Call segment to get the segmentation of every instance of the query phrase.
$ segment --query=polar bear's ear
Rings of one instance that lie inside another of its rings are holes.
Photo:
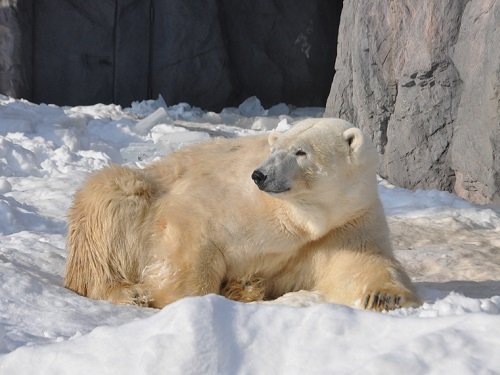
[[[350,155],[354,155],[358,153],[362,147],[364,143],[364,136],[360,129],[356,128],[350,128],[346,130],[345,130],[343,134],[343,136],[344,140],[348,143],[349,149],[349,153]]]
[[[268,141],[268,142],[270,146],[274,146],[273,145],[279,137],[279,133],[275,131],[273,131],[269,134]]]

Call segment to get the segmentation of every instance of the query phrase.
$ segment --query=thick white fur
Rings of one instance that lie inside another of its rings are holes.
[[[241,301],[272,299],[290,291],[317,290],[328,301],[377,310],[416,305],[419,301],[405,272],[393,256],[385,217],[378,197],[375,171],[376,153],[368,140],[347,122],[336,119],[309,119],[298,124],[286,133],[226,140],[215,140],[176,152],[140,171],[114,165],[93,174],[77,194],[69,214],[68,258],[65,281],[67,287],[85,296],[117,302],[162,307],[182,297],[216,293]],[[266,165],[276,152],[285,151],[294,157],[298,148],[308,154],[296,157],[290,191],[272,194],[260,190],[252,180],[252,172],[261,165]]]

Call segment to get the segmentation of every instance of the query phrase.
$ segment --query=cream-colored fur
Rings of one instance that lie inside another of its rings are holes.
[[[377,310],[416,305],[419,301],[405,272],[393,256],[385,217],[378,197],[375,172],[376,152],[359,130],[339,119],[312,119],[301,122],[285,133],[226,140],[215,140],[178,151],[142,170],[113,166],[94,173],[77,194],[69,214],[68,258],[65,281],[67,287],[83,295],[115,302],[160,307],[186,296],[218,293],[240,301],[250,301],[276,298],[288,292],[305,289],[318,291],[328,301]],[[263,181],[257,186],[256,170],[260,171]]]

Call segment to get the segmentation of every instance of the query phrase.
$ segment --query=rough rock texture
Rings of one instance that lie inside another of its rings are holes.
[[[464,83],[454,128],[453,140],[451,150],[452,167],[456,174],[455,190],[462,196],[479,203],[494,202],[500,205],[500,1],[496,0],[481,1],[477,0],[467,4],[462,19],[462,25],[458,39],[451,56]]]
[[[409,188],[433,188],[456,191],[461,196],[479,203],[493,202],[500,203],[500,112],[499,108],[500,74],[500,25],[500,0],[425,0],[420,1],[406,0],[395,1],[345,0],[341,18],[335,73],[324,116],[337,116],[352,121],[371,135],[381,155],[379,173],[393,183]]]
[[[103,102],[107,99],[113,97],[114,91],[113,75],[114,71],[113,28],[108,26],[113,24],[114,16],[114,3],[110,1],[94,2],[92,6],[85,6],[85,2],[71,1],[35,0],[34,20],[32,28],[33,38],[32,48],[33,52],[32,96],[27,99],[39,102],[73,105],[80,105],[94,104],[86,98],[92,97],[97,102]],[[86,35],[93,35],[93,38],[87,38]],[[81,12],[84,16],[76,16]]]
[[[99,102],[129,105],[131,101],[157,97],[161,93],[168,103],[173,104],[183,101],[211,108],[223,105],[231,91],[229,73],[225,67],[228,61],[218,23],[218,12],[215,0],[189,2],[178,0],[161,1],[127,0],[114,1],[46,0],[36,0],[34,8],[35,17],[34,28],[33,101],[72,105],[91,104]]]
[[[229,68],[229,57],[223,39],[219,7],[215,0],[194,1],[176,0],[159,0],[152,3],[154,7],[154,19],[152,25],[151,91],[152,97],[157,97],[160,92],[169,103],[187,102],[207,109],[222,108],[229,100],[234,91],[234,84],[231,80],[231,72]]]
[[[226,0],[91,0],[0,0],[6,7],[0,8],[0,92],[38,102],[72,105],[112,102],[127,105],[133,100],[156,98],[160,93],[169,104],[185,102],[207,109],[218,110],[223,107],[240,104],[246,98],[257,95],[266,107],[282,102],[298,105],[324,106],[333,74],[332,67],[335,57],[335,49],[331,47],[331,41],[336,39],[341,6],[341,2],[325,0]]]
[[[333,74],[331,68],[335,58],[335,49],[331,47],[331,41],[336,40],[340,17],[341,1],[319,0],[312,1],[294,0],[271,1],[267,0],[222,0],[221,7],[223,11],[223,24],[235,90],[236,102],[240,103],[248,97],[257,96],[266,107],[282,102],[299,106],[324,106],[328,95]]]
[[[21,97],[28,97],[31,92],[31,67],[32,53],[31,48],[24,48],[32,44],[32,35],[31,31],[32,13],[31,2],[22,0],[0,0],[0,84],[1,92],[7,95],[17,95]]]

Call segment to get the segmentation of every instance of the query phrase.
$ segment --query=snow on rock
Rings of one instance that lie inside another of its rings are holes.
[[[162,98],[134,103],[128,108],[112,105],[65,107],[35,104],[0,96],[0,374],[79,373],[121,374],[154,373],[204,374],[263,373],[316,373],[461,374],[498,373],[500,366],[500,215],[499,208],[475,206],[448,193],[433,191],[409,191],[397,188],[381,180],[379,189],[391,228],[396,254],[407,268],[425,302],[422,307],[381,313],[366,312],[343,306],[325,303],[315,292],[290,293],[276,300],[263,303],[239,304],[214,295],[183,299],[161,310],[115,305],[82,297],[64,288],[66,214],[74,194],[89,173],[112,163],[141,167],[155,159],[180,148],[215,136],[236,137],[272,130],[284,131],[300,118],[323,115],[323,108],[294,109],[283,104],[264,110],[257,98],[250,98],[237,108],[227,108],[220,113],[206,112],[183,103],[168,107]],[[161,109],[161,116],[153,121],[150,116]]]

